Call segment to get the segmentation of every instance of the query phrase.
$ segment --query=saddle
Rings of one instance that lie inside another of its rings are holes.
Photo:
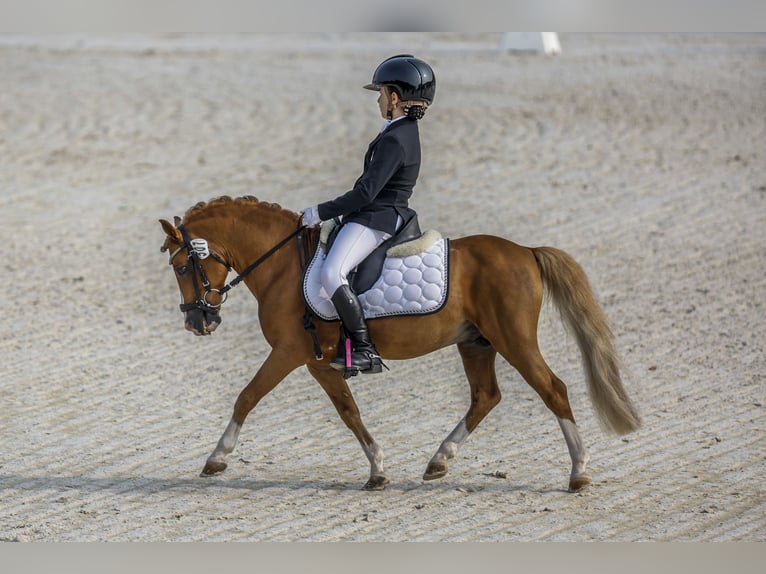
[[[357,294],[366,319],[404,315],[420,315],[437,312],[446,302],[448,294],[449,272],[449,241],[433,229],[420,235],[416,222],[408,221],[398,234],[388,240],[363,264],[357,268],[352,288],[360,290]],[[306,263],[303,277],[302,288],[304,300],[311,315],[326,321],[338,320],[338,316],[330,295],[325,291],[320,280],[328,242],[332,245],[331,233],[334,223],[330,221],[323,223],[320,233],[319,244],[311,260]]]
[[[413,215],[410,219],[405,222],[393,236],[385,241],[379,246],[359,264],[355,270],[349,273],[348,280],[354,292],[358,294],[368,291],[381,275],[388,250],[395,246],[418,239],[423,235],[419,226],[417,215]],[[333,220],[335,224],[330,231],[326,241],[325,252],[329,252],[342,226]]]

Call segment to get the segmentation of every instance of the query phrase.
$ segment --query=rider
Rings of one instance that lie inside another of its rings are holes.
[[[386,120],[379,134],[370,144],[364,158],[364,171],[351,190],[334,199],[302,210],[302,224],[309,226],[341,216],[343,224],[325,260],[320,280],[326,292],[332,294],[331,298],[353,347],[348,363],[351,369],[369,373],[382,372],[382,362],[371,340],[361,306],[347,279],[348,274],[384,241],[390,237],[416,213],[407,205],[418,176],[421,159],[418,122],[434,99],[436,84],[433,70],[426,62],[411,55],[397,55],[383,61],[374,72],[371,83],[363,87],[380,93],[378,103],[382,117]],[[330,364],[340,371],[348,367],[344,349],[338,348],[339,355]]]

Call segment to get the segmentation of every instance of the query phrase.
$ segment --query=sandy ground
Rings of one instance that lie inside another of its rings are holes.
[[[0,221],[4,294],[0,340],[0,540],[38,541],[766,541],[765,341],[766,327],[766,36],[561,35],[561,57],[498,53],[500,35],[317,35],[306,36],[49,38],[0,37]],[[413,200],[423,225],[450,237],[489,232],[529,245],[551,244],[569,251],[586,269],[615,332],[630,377],[626,385],[643,413],[645,427],[624,438],[602,433],[586,396],[578,352],[552,308],[544,308],[539,335],[546,360],[569,386],[575,414],[592,455],[593,486],[579,494],[566,493],[569,459],[558,425],[531,389],[501,360],[497,365],[504,399],[462,448],[445,479],[422,482],[426,462],[467,409],[468,389],[454,348],[411,362],[392,362],[390,374],[351,382],[366,423],[385,451],[392,482],[385,492],[363,492],[369,466],[360,448],[314,380],[303,369],[292,374],[251,413],[226,473],[208,480],[197,476],[230,416],[234,399],[268,352],[256,320],[257,304],[243,286],[232,293],[216,335],[201,340],[183,330],[175,281],[160,248],[163,236],[156,219],[181,215],[191,204],[223,194],[252,195],[297,210],[347,190],[359,173],[365,147],[380,125],[374,95],[361,89],[382,57],[409,50],[431,61],[440,81],[436,102],[421,125],[424,166]]]

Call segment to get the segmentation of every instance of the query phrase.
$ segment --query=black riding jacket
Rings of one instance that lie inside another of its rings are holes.
[[[397,216],[401,216],[404,222],[416,213],[408,207],[408,203],[419,173],[421,158],[419,134],[417,120],[404,118],[392,123],[371,142],[364,157],[364,171],[351,190],[333,200],[318,204],[319,217],[324,221],[343,215],[344,222],[356,222],[371,228],[383,231],[393,235],[396,230]]]

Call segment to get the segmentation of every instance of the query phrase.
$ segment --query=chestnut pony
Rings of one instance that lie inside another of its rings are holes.
[[[430,459],[423,478],[429,480],[446,476],[450,458],[501,398],[494,365],[498,353],[520,373],[558,420],[572,460],[569,489],[575,492],[592,482],[585,468],[590,456],[579,434],[563,382],[549,369],[538,348],[537,328],[544,290],[556,305],[564,323],[574,335],[581,352],[589,394],[604,429],[623,435],[640,427],[640,419],[622,384],[612,334],[581,267],[565,252],[551,247],[527,248],[493,235],[473,235],[450,241],[449,297],[440,311],[427,315],[378,318],[368,321],[372,337],[383,359],[406,359],[418,357],[450,345],[456,345],[471,389],[469,410]],[[259,325],[272,351],[235,402],[231,420],[206,462],[202,475],[222,473],[246,417],[259,401],[293,370],[304,365],[324,390],[342,419],[360,443],[372,467],[366,490],[382,490],[389,481],[383,465],[383,452],[365,426],[344,375],[328,366],[335,355],[340,324],[316,320],[314,333],[304,325],[305,304],[301,292],[303,264],[316,248],[318,228],[300,228],[298,213],[249,197],[238,198],[222,197],[190,207],[182,222],[159,220],[166,235],[162,251],[168,250],[182,296],[186,328],[198,336],[212,333],[220,323],[219,309],[229,288],[243,280],[258,301]],[[225,284],[230,267],[239,274],[229,285]],[[308,253],[295,247],[304,242]]]

